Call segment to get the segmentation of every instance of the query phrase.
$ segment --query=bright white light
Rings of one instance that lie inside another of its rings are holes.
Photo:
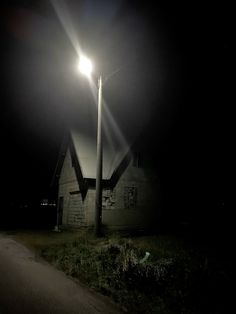
[[[87,57],[83,56],[81,58],[80,56],[79,63],[79,71],[83,74],[87,76],[91,76],[90,75],[92,71],[92,64],[91,62]]]

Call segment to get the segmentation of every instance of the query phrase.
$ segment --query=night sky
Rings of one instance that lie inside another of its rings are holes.
[[[227,1],[221,3],[169,1],[85,1],[31,1],[1,1],[1,148],[2,180],[4,197],[10,201],[19,198],[39,198],[47,197],[62,138],[68,127],[81,121],[93,123],[96,110],[88,84],[75,70],[78,56],[70,38],[77,38],[81,48],[92,59],[95,66],[95,75],[102,73],[105,77],[117,69],[120,69],[107,83],[104,89],[104,98],[113,116],[125,136],[139,137],[141,142],[150,142],[149,149],[155,158],[163,189],[164,204],[170,210],[177,207],[181,208],[183,219],[201,220],[203,216],[209,221],[214,217],[228,219],[230,208],[228,197],[230,186],[233,144],[233,116],[230,112],[232,107],[232,27],[233,23],[232,8]]]

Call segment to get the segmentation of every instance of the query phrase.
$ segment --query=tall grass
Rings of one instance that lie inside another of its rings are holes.
[[[57,267],[63,270],[66,274],[77,278],[91,287],[104,294],[109,296],[130,313],[184,313],[185,304],[188,298],[187,294],[190,284],[190,279],[192,272],[197,272],[198,268],[194,269],[191,259],[185,250],[175,245],[168,239],[154,237],[149,239],[147,237],[134,239],[118,237],[100,239],[99,241],[93,238],[80,237],[80,239],[67,243],[61,244],[51,247],[48,246],[41,250],[42,257],[52,263]],[[141,263],[147,249],[151,252],[150,256],[145,262]]]
[[[48,233],[44,232],[36,234],[24,233],[18,233],[17,238],[30,246],[35,248],[38,253],[42,257],[70,276],[77,278],[90,287],[110,297],[122,307],[124,311],[131,313],[188,314],[213,313],[224,313],[225,307],[227,281],[225,277],[224,271],[216,261],[212,262],[208,257],[174,236],[129,236],[124,237],[119,234],[114,234],[101,238],[95,238],[91,232],[85,230],[77,232]],[[149,258],[142,262],[146,252],[150,253]]]

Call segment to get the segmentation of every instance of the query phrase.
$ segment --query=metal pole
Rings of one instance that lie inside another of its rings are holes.
[[[59,226],[59,206],[61,206],[60,201],[58,198],[57,207],[56,222],[56,226],[54,227],[54,231],[57,232],[59,232],[60,231]]]
[[[102,209],[102,167],[103,161],[102,136],[102,78],[100,75],[98,82],[98,106],[97,127],[97,161],[96,182],[96,189],[95,210],[95,235],[100,237],[101,233]]]

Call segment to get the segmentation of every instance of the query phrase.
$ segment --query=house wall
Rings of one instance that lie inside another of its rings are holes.
[[[114,229],[146,228],[151,226],[155,226],[160,215],[160,208],[159,204],[160,200],[160,185],[156,177],[141,168],[133,167],[131,162],[115,187],[112,191],[103,190],[103,203],[102,220],[103,224],[113,228]],[[95,193],[95,189],[90,189],[87,194],[88,225],[94,224],[94,213]]]
[[[103,224],[111,228],[116,229],[146,228],[155,225],[160,214],[160,208],[159,204],[160,198],[160,186],[157,178],[153,176],[151,172],[147,172],[144,168],[133,167],[132,160],[120,178],[113,190],[103,189],[103,203],[102,220]],[[79,191],[79,187],[76,176],[74,167],[72,165],[71,157],[69,149],[66,154],[59,181],[59,193],[58,198],[63,197],[63,207],[62,225],[76,227],[94,225],[95,209],[95,188],[89,188],[83,202],[80,194],[73,194]]]
[[[82,199],[79,186],[77,180],[74,167],[72,165],[71,155],[69,150],[67,150],[63,165],[60,176],[59,182],[59,186],[58,199],[63,196],[63,202],[62,225],[74,227],[87,225],[87,221],[86,212]]]

